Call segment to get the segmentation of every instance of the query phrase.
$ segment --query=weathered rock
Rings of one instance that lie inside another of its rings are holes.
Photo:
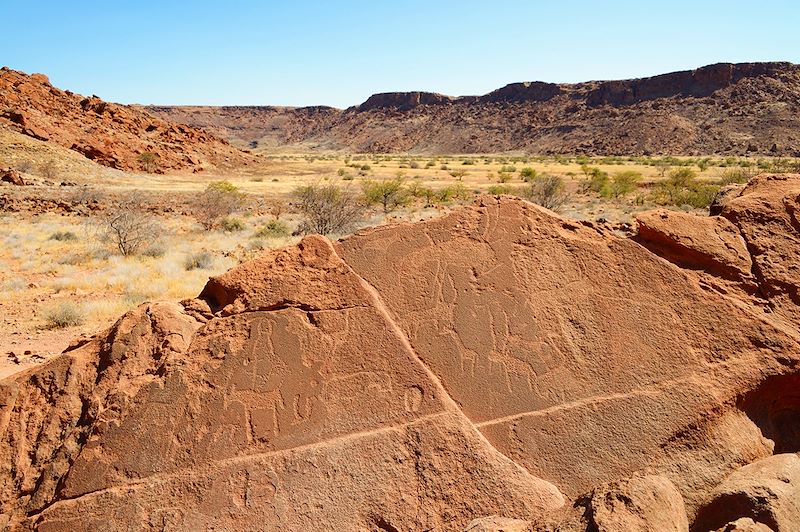
[[[36,368],[2,381],[0,412],[0,510],[11,528],[51,530],[173,528],[177,530],[220,529],[462,530],[484,516],[501,516],[526,522],[535,531],[686,530],[687,519],[700,532],[700,518],[720,514],[709,510],[736,478],[759,480],[774,496],[766,502],[767,514],[786,520],[795,507],[793,462],[781,462],[768,472],[740,467],[772,453],[800,450],[800,334],[791,326],[790,297],[765,314],[756,300],[707,289],[698,271],[663,260],[632,240],[566,220],[520,199],[486,198],[436,220],[368,230],[333,244],[321,237],[306,237],[299,245],[271,252],[210,281],[198,298],[181,304],[148,304],[128,314],[109,331]],[[781,230],[753,282],[758,285],[794,271],[785,264],[799,253],[785,202],[796,178],[755,181],[724,213],[759,213],[728,217],[749,245]],[[699,248],[723,265],[737,262],[718,244]],[[701,531],[714,530],[744,516],[763,522],[762,516],[730,515]],[[724,222],[700,230],[702,245]],[[782,492],[771,474],[790,476]],[[664,228],[683,243],[690,235]],[[108,110],[88,101],[93,113]]]
[[[458,530],[476,517],[498,512],[534,518],[563,505],[561,493],[549,483],[534,477],[491,447],[461,412],[408,346],[372,293],[321,237],[306,238],[299,247],[279,251],[215,279],[203,295],[219,313],[204,324],[170,306],[169,322],[148,306],[122,321],[108,337],[86,344],[37,370],[7,383],[6,428],[5,452],[35,445],[38,453],[10,465],[2,472],[4,512],[24,521],[23,526],[47,530],[67,530],[77,521],[85,528],[141,528],[166,521],[180,529],[272,527],[296,530],[313,528],[324,522],[328,528],[351,529],[379,527],[402,530],[441,527]],[[44,402],[51,387],[59,391],[55,405]],[[21,407],[36,404],[36,413]],[[113,381],[113,391],[101,392]],[[203,311],[199,301],[192,312]],[[27,495],[12,497],[15,489]]]
[[[490,516],[476,519],[469,523],[463,532],[530,532],[531,523],[523,520],[494,516]]]
[[[0,181],[9,183],[16,186],[22,186],[26,185],[26,184],[20,173],[14,170],[10,169],[0,169]]]
[[[800,457],[796,454],[783,454],[773,456],[741,468],[724,481],[713,493],[710,502],[699,511],[693,530],[700,531],[714,530],[743,517],[749,518],[758,523],[763,523],[776,532],[795,532],[800,524]]]
[[[539,82],[513,83],[482,96],[451,96],[421,92],[375,94],[362,104],[343,110],[320,106],[295,108],[261,106],[243,107],[150,107],[153,113],[170,120],[204,128],[224,138],[241,140],[263,146],[293,146],[299,151],[313,145],[356,152],[466,154],[523,151],[536,154],[641,155],[673,154],[678,155],[716,153],[730,155],[760,154],[795,158],[800,152],[800,119],[790,104],[800,97],[800,66],[789,63],[727,63],[640,79],[562,84]],[[769,121],[759,114],[760,107],[771,106]]]
[[[589,516],[588,529],[600,532],[688,532],[689,524],[681,495],[674,485],[667,478],[659,476],[646,476],[633,478],[612,483],[594,490],[588,502]]]
[[[722,209],[721,216],[731,221],[738,229],[744,239],[753,262],[753,272],[762,295],[769,300],[773,312],[791,321],[795,328],[800,321],[800,263],[797,259],[800,248],[800,175],[796,174],[760,175],[751,180],[739,196],[729,201]]]
[[[757,523],[749,518],[741,518],[724,526],[715,532],[775,532],[769,527],[761,523]]]
[[[729,201],[739,196],[745,187],[745,184],[731,184],[721,187],[720,189],[715,195],[709,207],[709,215],[716,216],[721,214],[723,207]]]
[[[652,465],[665,472],[694,450],[671,448],[670,443],[702,430],[702,424],[733,411],[737,397],[759,386],[768,375],[788,374],[799,355],[796,335],[771,324],[757,312],[700,287],[695,276],[657,257],[634,242],[591,230],[521,201],[486,199],[483,204],[451,216],[411,226],[392,226],[368,231],[337,243],[337,249],[346,262],[375,288],[414,348],[467,415],[499,450],[534,474],[552,481],[566,494],[574,498],[609,480],[623,478]],[[741,465],[734,456],[760,456],[763,445],[758,429],[737,455],[707,447],[708,453],[689,475],[695,477]],[[685,497],[693,498],[692,487],[681,485]]]
[[[744,240],[736,226],[725,218],[715,217],[703,218],[690,214],[662,209],[641,214],[636,217],[638,231],[634,240],[665,259],[685,269],[700,270],[725,279],[753,284],[752,262]]]
[[[152,171],[176,170],[202,167],[206,164],[221,166],[241,165],[250,160],[250,156],[202,130],[182,125],[174,124],[153,116],[136,107],[107,103],[94,96],[87,98],[53,87],[45,75],[39,74],[28,75],[9,69],[3,69],[0,74],[0,122],[25,135],[44,141],[50,141],[78,152],[103,165],[123,170]],[[158,163],[155,167],[139,157],[146,152],[158,155]]]

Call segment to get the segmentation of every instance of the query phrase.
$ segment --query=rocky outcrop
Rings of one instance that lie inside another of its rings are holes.
[[[600,532],[646,532],[650,531],[669,532],[688,532],[689,525],[681,494],[669,479],[661,476],[644,476],[623,480],[596,488],[585,501],[586,509],[583,522],[578,528]]]
[[[334,243],[316,235],[242,265],[209,282],[198,298],[181,303],[148,303],[125,316],[110,331],[77,345],[45,364],[2,381],[0,419],[0,507],[8,528],[49,530],[171,528],[176,530],[272,528],[290,530],[505,530],[581,532],[648,530],[702,531],[750,525],[743,518],[778,529],[796,508],[793,459],[768,456],[800,451],[797,422],[800,417],[800,338],[786,298],[764,313],[765,282],[792,282],[790,261],[800,250],[794,235],[775,236],[766,261],[748,247],[771,232],[790,231],[785,202],[800,176],[761,177],[726,206],[754,264],[761,264],[754,293],[717,290],[711,282],[719,272],[677,266],[631,240],[562,218],[517,198],[486,198],[440,219],[368,230]],[[736,264],[727,226],[712,224],[699,231],[698,243],[717,238],[724,243],[695,247],[681,217],[674,232],[665,226],[660,231],[722,264]],[[715,503],[739,491],[748,504]]]
[[[800,268],[796,259],[797,246],[800,241],[800,174],[788,175],[762,175],[753,179],[738,196],[725,204],[720,214],[736,226],[744,240],[753,262],[753,271],[762,294],[769,302],[770,310],[789,319],[794,324],[800,323]]]
[[[478,101],[485,103],[521,102],[544,102],[553,98],[566,92],[559,84],[540,82],[524,82],[522,83],[512,83],[478,98]]]
[[[364,112],[376,109],[395,109],[403,111],[410,110],[421,105],[443,105],[452,103],[458,99],[456,98],[436,93],[424,92],[391,92],[387,93],[381,93],[370,96],[366,101],[357,107],[358,112]]]
[[[100,164],[122,170],[157,172],[187,169],[198,170],[213,166],[238,166],[248,163],[250,156],[203,130],[167,121],[149,114],[136,107],[108,103],[95,96],[85,97],[53,87],[44,75],[29,75],[3,67],[0,71],[0,124],[39,140],[52,142],[75,151]]]
[[[778,77],[788,71],[796,70],[796,66],[790,63],[778,62],[774,63],[720,63],[688,71],[675,72],[642,79],[602,82],[586,95],[586,102],[591,108],[603,105],[626,106],[644,101],[662,98],[681,97],[689,97],[700,98],[707,97],[720,90],[726,88],[743,79],[759,77]]]
[[[766,526],[776,532],[790,532],[798,529],[800,522],[800,457],[796,454],[781,454],[746,466],[737,471],[728,478],[714,491],[708,504],[702,508],[694,525],[694,530],[699,531],[715,530],[720,526],[725,531],[724,524],[746,518]]]
[[[662,209],[642,214],[636,217],[638,231],[634,240],[673,263],[685,269],[701,270],[721,278],[752,284],[752,261],[744,240],[736,227],[725,218],[719,217],[700,218],[690,214]]]
[[[0,181],[4,183],[8,183],[12,185],[19,186],[25,186],[26,184],[20,173],[15,170],[11,169],[0,169]]]
[[[167,107],[149,108],[154,114],[194,126],[203,127],[226,138],[243,140],[264,147],[295,146],[299,149],[340,149],[358,152],[409,152],[428,154],[523,152],[542,154],[637,155],[705,155],[709,154],[791,156],[800,155],[800,114],[800,66],[788,63],[727,63],[642,79],[561,84],[538,82],[513,83],[483,96],[454,97],[424,92],[378,94],[347,110],[308,108],[217,108]]]

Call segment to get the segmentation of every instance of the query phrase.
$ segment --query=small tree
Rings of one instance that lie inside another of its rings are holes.
[[[641,173],[631,170],[616,173],[612,178],[610,183],[607,188],[607,195],[616,198],[630,193],[636,190],[637,187],[642,178]]]
[[[463,170],[455,170],[450,172],[449,171],[450,176],[461,181],[466,174],[467,172]]]
[[[286,211],[287,206],[286,202],[282,199],[278,198],[273,198],[267,202],[267,206],[270,213],[274,218],[276,220],[280,220],[280,218]]]
[[[213,229],[221,219],[231,215],[241,207],[244,198],[236,186],[227,181],[216,181],[208,184],[204,192],[199,195],[195,201],[194,208],[195,217],[205,230],[209,230]]]
[[[403,205],[407,204],[409,200],[408,194],[404,186],[405,178],[400,175],[392,179],[386,179],[374,181],[372,180],[365,181],[362,186],[365,203],[368,205],[381,204],[383,208],[384,213],[388,213]]]
[[[607,188],[609,181],[609,177],[607,173],[596,167],[588,168],[586,172],[588,176],[587,180],[583,183],[582,187],[584,191],[592,191],[603,195]]]
[[[335,183],[307,185],[299,187],[294,191],[298,209],[303,217],[300,231],[304,233],[316,233],[326,235],[334,233],[342,233],[350,229],[363,215],[364,207],[360,200],[359,195],[348,186],[340,186]]]
[[[151,173],[155,171],[157,167],[157,163],[158,155],[150,151],[141,153],[138,157],[138,162],[140,163],[143,170],[148,173]]]
[[[694,182],[697,176],[697,175],[691,168],[685,167],[674,170],[670,173],[667,181],[670,185],[678,187],[690,187]]]
[[[103,240],[112,242],[120,253],[125,256],[134,255],[153,242],[159,234],[160,230],[153,216],[141,209],[138,202],[133,197],[129,197],[110,208],[106,215],[100,221],[100,236]]]
[[[530,201],[551,210],[556,210],[562,206],[569,198],[563,178],[553,175],[540,175],[531,180],[529,187],[526,194]]]
[[[524,167],[520,172],[520,176],[523,181],[528,182],[532,181],[536,177],[538,173],[534,168],[530,167]]]

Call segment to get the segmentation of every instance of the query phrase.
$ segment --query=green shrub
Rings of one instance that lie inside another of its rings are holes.
[[[238,232],[243,231],[246,227],[245,223],[241,219],[234,217],[229,216],[221,220],[219,224],[221,229],[226,232]]]
[[[380,204],[383,208],[384,213],[388,213],[394,210],[398,207],[407,204],[409,200],[407,192],[404,186],[405,179],[402,175],[398,175],[395,179],[371,180],[365,181],[362,185],[362,189],[365,203],[368,205]]]
[[[566,186],[562,178],[554,175],[540,175],[532,179],[526,192],[526,196],[534,203],[538,204],[548,209],[557,210],[568,200],[569,196],[566,190]]]
[[[523,181],[529,182],[537,176],[538,172],[534,168],[530,167],[524,167],[520,172],[520,176]]]
[[[449,172],[450,176],[461,181],[463,177],[467,174],[467,172],[463,170],[456,170]]]
[[[50,309],[45,312],[44,317],[47,329],[57,329],[81,325],[85,320],[82,309],[74,303],[65,300],[55,307]]]
[[[599,194],[604,195],[608,188],[609,184],[609,178],[608,173],[603,171],[600,168],[594,167],[583,169],[588,178],[582,183],[582,189],[584,192],[591,191]]]
[[[154,172],[157,168],[158,154],[151,152],[142,152],[138,157],[138,161],[145,172],[150,173]]]
[[[683,167],[670,172],[669,177],[655,186],[652,197],[655,202],[664,205],[689,206],[697,208],[706,208],[710,205],[719,189],[719,185],[701,182],[696,179],[696,173],[689,168]]]
[[[500,184],[498,185],[492,185],[488,187],[488,193],[494,195],[512,194],[514,190],[512,186],[505,184]]]
[[[286,223],[280,220],[271,220],[263,227],[258,230],[254,235],[255,238],[277,238],[289,236],[290,232],[289,227]]]
[[[235,185],[227,181],[216,181],[208,184],[204,192],[197,197],[194,203],[193,209],[196,218],[205,229],[209,230],[216,226],[220,219],[227,217],[240,208],[245,198]]]
[[[605,195],[615,198],[626,195],[636,190],[640,181],[642,180],[642,174],[632,170],[628,170],[626,171],[618,172],[612,177],[611,181],[602,192]]]
[[[720,181],[721,185],[735,184],[747,183],[752,177],[756,176],[756,172],[748,168],[731,168],[723,171]]]

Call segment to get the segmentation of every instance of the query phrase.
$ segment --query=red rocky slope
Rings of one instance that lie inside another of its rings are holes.
[[[3,67],[0,71],[0,124],[39,140],[50,141],[78,152],[100,164],[122,170],[162,172],[168,170],[194,169],[199,170],[209,166],[233,166],[245,164],[251,156],[203,130],[157,118],[138,108],[106,102],[95,96],[86,97],[53,87],[45,75],[37,74],[29,75]],[[149,161],[144,153],[154,154],[154,160]]]

